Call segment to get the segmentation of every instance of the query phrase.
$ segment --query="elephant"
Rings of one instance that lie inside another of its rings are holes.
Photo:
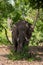
[[[29,41],[29,40],[31,37],[33,30],[32,24],[27,22],[28,21],[22,20],[19,21],[15,24],[13,25],[12,30],[12,43],[13,41],[15,51],[21,51],[25,44],[28,45]]]

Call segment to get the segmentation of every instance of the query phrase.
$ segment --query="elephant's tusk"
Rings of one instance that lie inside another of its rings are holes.
[[[26,41],[28,41],[30,40],[26,37],[25,36]]]
[[[17,41],[19,41],[19,38],[17,38]]]

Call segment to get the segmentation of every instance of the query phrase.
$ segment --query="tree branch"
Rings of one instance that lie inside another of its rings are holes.
[[[7,36],[7,31],[5,27],[1,25],[4,30],[5,30],[5,34],[8,41],[12,46],[12,43],[9,39],[8,34]]]
[[[33,29],[34,29],[37,21],[39,17],[39,8],[37,11],[36,19],[34,20]]]

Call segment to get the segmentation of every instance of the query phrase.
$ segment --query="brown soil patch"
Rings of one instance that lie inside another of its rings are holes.
[[[42,60],[40,61],[34,61],[30,62],[25,60],[23,61],[15,61],[9,60],[7,56],[10,52],[10,51],[9,47],[4,45],[0,45],[0,65],[43,65],[43,47],[30,47],[30,51],[33,51],[33,53],[37,53],[38,55],[37,56],[41,57]]]

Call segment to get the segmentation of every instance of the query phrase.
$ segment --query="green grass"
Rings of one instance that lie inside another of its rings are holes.
[[[41,58],[40,57],[36,57],[36,55],[34,55],[30,57],[29,58],[29,53],[27,52],[22,53],[24,52],[21,53],[16,53],[18,52],[15,53],[13,49],[13,53],[12,51],[8,56],[9,59],[14,61],[15,60],[22,60],[31,61],[29,62],[34,61],[41,61]]]
[[[24,50],[20,53],[21,52],[15,52],[14,49],[11,49],[11,52],[8,56],[9,59],[12,60],[24,60],[31,61],[35,60],[34,56],[30,57],[30,54],[28,52],[28,47],[26,46],[22,49]]]
[[[11,51],[9,55],[8,56],[9,59],[12,60],[24,60],[32,62],[30,61],[36,61],[34,60],[39,61],[42,59],[39,57],[37,57],[37,54],[32,54],[30,58],[29,49],[30,48],[26,46],[22,49],[24,50],[20,53],[21,52],[15,52],[14,49],[11,48]]]

